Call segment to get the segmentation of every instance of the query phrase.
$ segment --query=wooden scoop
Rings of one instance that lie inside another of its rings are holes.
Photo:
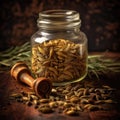
[[[14,79],[22,82],[26,84],[32,88],[35,92],[37,96],[41,97],[45,97],[49,96],[49,93],[50,95],[52,89],[52,85],[51,81],[47,78],[43,77],[40,77],[36,79],[32,79],[34,78],[32,77],[29,69],[27,65],[23,62],[17,62],[11,69],[11,75]]]

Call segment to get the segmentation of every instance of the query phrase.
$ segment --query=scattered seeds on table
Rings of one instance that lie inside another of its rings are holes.
[[[117,104],[117,100],[115,99],[115,95],[116,89],[106,86],[99,88],[89,87],[91,88],[84,88],[83,85],[81,87],[80,83],[78,84],[71,84],[66,86],[56,87],[53,88],[51,93],[49,97],[47,98],[40,98],[36,96],[34,92],[25,92],[21,91],[20,93],[12,93],[10,96],[10,100],[15,100],[18,102],[25,104],[29,106],[33,106],[34,108],[40,112],[45,114],[50,113],[54,113],[52,112],[56,111],[61,114],[62,113],[71,116],[79,115],[79,112],[89,111],[106,110],[110,110],[114,108]]]

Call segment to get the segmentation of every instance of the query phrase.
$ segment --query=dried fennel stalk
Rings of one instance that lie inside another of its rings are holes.
[[[18,61],[24,61],[30,68],[30,62],[31,54],[30,49],[31,51],[31,47],[29,42],[27,42],[21,46],[12,47],[2,52],[0,52],[0,72],[2,72],[6,70],[9,70],[12,66],[14,64]],[[88,77],[92,77],[92,75],[95,75],[98,79],[99,77],[99,75],[104,74],[106,75],[110,72],[120,73],[120,61],[110,58],[104,57],[104,55],[89,55],[88,58]]]

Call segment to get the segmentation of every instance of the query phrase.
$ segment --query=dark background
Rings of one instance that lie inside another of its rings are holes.
[[[120,52],[120,4],[119,0],[1,0],[0,3],[0,51],[4,50],[12,46],[21,45],[27,41],[30,41],[30,36],[36,32],[38,28],[37,27],[36,21],[38,17],[38,14],[40,11],[52,9],[70,9],[75,10],[79,12],[82,20],[82,23],[81,30],[87,35],[88,39],[88,47],[89,51],[106,51],[106,50],[114,52]]]

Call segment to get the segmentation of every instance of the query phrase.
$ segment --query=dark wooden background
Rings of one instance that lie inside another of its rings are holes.
[[[40,11],[52,9],[71,9],[75,10],[79,12],[81,16],[82,22],[81,30],[85,32],[88,37],[89,43],[88,41],[88,45],[89,51],[104,51],[108,50],[114,52],[120,52],[120,33],[119,35],[120,27],[120,0],[1,0],[0,3],[0,51],[4,50],[12,46],[20,45],[27,41],[31,41],[30,40],[31,35],[37,31],[37,28],[36,21],[38,17],[38,14]]]

